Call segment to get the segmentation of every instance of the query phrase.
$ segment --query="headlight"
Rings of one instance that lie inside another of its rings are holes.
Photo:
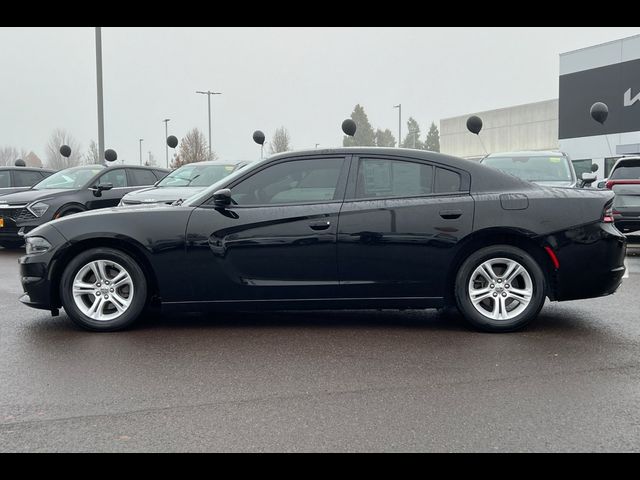
[[[26,245],[26,255],[43,253],[47,251],[51,248],[51,244],[44,238],[35,236],[33,237],[26,237],[25,241]]]
[[[49,206],[48,204],[42,202],[38,202],[34,204],[27,207],[30,212],[36,217],[40,217],[48,210]]]

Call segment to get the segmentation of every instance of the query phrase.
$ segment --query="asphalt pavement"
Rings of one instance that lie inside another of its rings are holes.
[[[616,295],[597,299],[546,304],[538,320],[525,331],[508,334],[489,334],[470,331],[457,319],[431,311],[290,312],[212,315],[159,316],[125,332],[101,334],[85,332],[74,326],[63,312],[57,317],[23,306],[16,300],[22,291],[18,279],[17,252],[0,250],[0,451],[606,451],[640,451],[640,257],[633,247],[627,260],[629,274]]]

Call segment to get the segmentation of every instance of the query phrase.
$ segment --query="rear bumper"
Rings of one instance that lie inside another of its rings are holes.
[[[596,223],[551,236],[548,240],[559,260],[559,267],[555,273],[554,300],[560,301],[599,297],[614,293],[620,285],[625,272],[626,240],[624,236],[612,223]]]

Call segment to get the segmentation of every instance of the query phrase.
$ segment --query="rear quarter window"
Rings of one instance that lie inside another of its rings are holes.
[[[436,168],[436,173],[434,189],[435,193],[453,193],[461,191],[461,176],[459,173],[443,168]]]

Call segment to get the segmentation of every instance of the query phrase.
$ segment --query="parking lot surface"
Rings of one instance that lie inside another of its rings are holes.
[[[615,296],[565,303],[547,303],[537,321],[525,331],[505,335],[470,332],[458,319],[432,311],[300,312],[159,316],[125,332],[96,334],[78,330],[63,313],[54,319],[47,312],[33,310],[19,304],[18,251],[0,251],[0,451],[640,451],[640,257],[635,246],[627,257],[628,276]]]

